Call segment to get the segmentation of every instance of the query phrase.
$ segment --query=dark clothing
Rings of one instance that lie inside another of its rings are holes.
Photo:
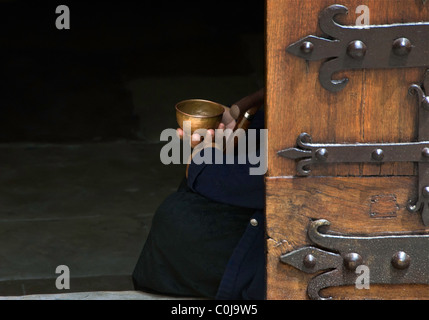
[[[263,207],[265,202],[264,191],[264,175],[249,175],[249,161],[246,164],[191,164],[188,173],[188,179],[184,181],[177,192],[168,197],[161,205],[155,214],[151,230],[133,273],[133,280],[137,290],[152,291],[167,294],[183,296],[196,296],[220,299],[264,299],[265,291],[265,243]],[[262,125],[256,120],[253,127]]]

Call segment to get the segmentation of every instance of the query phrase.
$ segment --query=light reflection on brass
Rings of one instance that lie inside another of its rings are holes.
[[[191,133],[198,129],[216,129],[220,124],[225,107],[220,104],[211,101],[199,99],[191,99],[182,101],[176,104],[176,116],[179,127],[183,129],[183,121],[191,121]]]

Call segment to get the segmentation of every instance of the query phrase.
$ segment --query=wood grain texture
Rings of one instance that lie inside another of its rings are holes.
[[[278,260],[281,255],[310,244],[307,238],[306,230],[311,220],[324,218],[331,222],[330,231],[346,234],[386,234],[394,232],[417,231],[415,232],[429,231],[422,225],[420,215],[408,212],[406,206],[409,198],[415,197],[416,177],[315,177],[311,178],[276,179],[277,178],[266,178],[266,193],[269,204],[266,211],[267,219],[267,252],[268,256],[267,271],[267,299],[306,299],[306,289],[308,280],[315,275],[309,275],[283,264]],[[344,288],[328,289],[336,299],[354,299],[358,297],[377,299],[384,299],[429,298],[429,286],[375,286],[371,285],[370,290],[356,290],[352,288]],[[377,206],[379,215],[374,215],[374,201],[376,199],[387,198],[394,202],[395,214],[380,214],[391,212],[392,204]]]
[[[285,52],[287,46],[308,35],[322,35],[318,25],[318,16],[321,10],[337,2],[330,0],[267,0],[266,33],[266,88],[267,128],[269,129],[268,176],[288,176],[295,175],[295,162],[276,156],[279,150],[295,146],[298,135],[303,132],[309,133],[315,142],[339,143],[372,142],[403,142],[416,140],[417,103],[414,97],[408,95],[408,87],[413,83],[418,83],[423,79],[424,69],[348,70],[333,76],[336,78],[349,77],[349,82],[345,89],[338,93],[332,93],[322,88],[318,80],[318,75],[321,62],[308,62]],[[345,0],[340,3],[349,8],[349,15],[339,16],[338,21],[345,25],[353,25],[359,15],[354,12],[358,5],[365,4],[370,8],[371,24],[385,24],[401,22],[429,21],[429,4],[424,5],[420,0]],[[313,169],[313,175],[346,176],[375,175],[415,175],[414,163],[387,163],[382,165],[356,164],[344,164],[318,167]]]
[[[331,0],[266,0],[266,124],[269,136],[268,157],[268,171],[266,181],[267,253],[267,299],[307,299],[306,290],[307,283],[313,277],[279,262],[280,255],[309,244],[306,234],[307,225],[311,219],[325,218],[331,221],[331,231],[352,234],[368,234],[413,231],[429,231],[422,225],[419,214],[410,214],[405,207],[408,200],[416,195],[417,182],[415,163],[359,164],[344,164],[324,166],[312,166],[312,176],[307,178],[296,177],[296,162],[278,156],[277,151],[295,146],[298,135],[303,132],[309,133],[315,142],[340,143],[373,142],[399,142],[416,141],[417,103],[414,97],[408,95],[408,87],[413,83],[419,83],[423,77],[425,69],[349,70],[336,74],[335,78],[349,77],[349,82],[345,89],[338,93],[331,93],[322,88],[317,79],[321,62],[307,62],[285,52],[287,46],[308,35],[322,36],[318,23],[318,14],[327,6],[338,3],[349,7],[349,14],[336,19],[342,24],[353,25],[359,15],[355,13],[356,7],[363,4],[370,8],[371,24],[386,24],[423,21],[429,21],[429,1],[425,4],[420,0],[344,0],[339,2]],[[429,299],[429,287],[424,285],[371,285],[371,290],[358,290],[353,287],[342,287],[326,289],[335,299]]]

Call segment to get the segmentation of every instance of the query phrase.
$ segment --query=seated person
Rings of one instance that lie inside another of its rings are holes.
[[[151,229],[133,273],[133,281],[136,290],[185,297],[203,297],[213,299],[256,299],[260,300],[265,298],[265,249],[264,208],[265,202],[264,175],[249,175],[249,168],[253,166],[247,159],[245,164],[239,164],[237,160],[232,164],[195,164],[195,156],[187,168],[186,177],[176,192],[171,195],[160,205],[154,216]],[[263,111],[259,109],[248,129],[262,129],[264,125]],[[220,128],[234,128],[235,121],[227,123],[229,108],[226,109]],[[183,136],[183,131],[178,128],[178,134]]]

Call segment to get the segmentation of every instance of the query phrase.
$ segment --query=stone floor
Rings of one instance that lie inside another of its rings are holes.
[[[20,295],[36,293],[57,293],[55,268],[59,265],[68,265],[71,276],[71,291],[110,290],[132,290],[130,276],[149,230],[153,214],[162,200],[176,189],[184,175],[184,167],[180,165],[165,166],[159,160],[159,151],[162,145],[133,142],[118,142],[80,145],[33,145],[23,144],[1,145],[0,200],[0,262],[0,295]]]
[[[174,297],[143,292],[135,291],[99,291],[95,292],[84,292],[72,293],[50,294],[39,294],[19,296],[7,296],[1,297],[0,295],[0,300],[69,300],[138,300],[202,300],[195,298],[190,298]]]

